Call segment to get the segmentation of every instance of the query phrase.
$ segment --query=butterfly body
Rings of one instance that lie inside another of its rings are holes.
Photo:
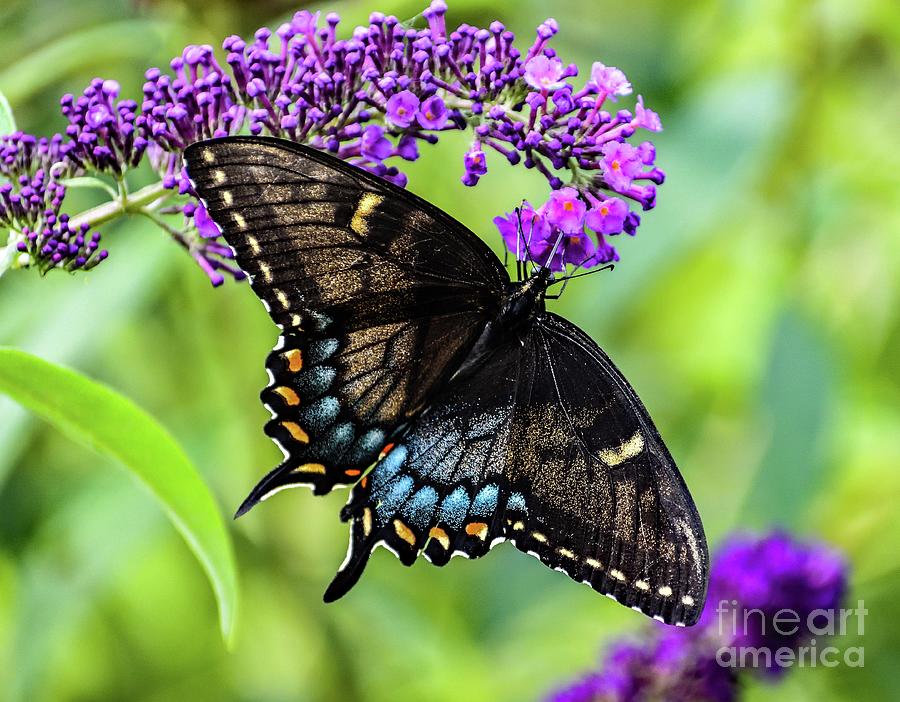
[[[261,397],[273,415],[265,430],[283,450],[286,460],[263,478],[239,509],[239,515],[280,489],[304,484],[320,494],[343,485],[352,489],[340,517],[350,523],[350,550],[324,597],[329,601],[341,597],[357,582],[373,550],[382,544],[409,566],[421,555],[439,567],[457,554],[476,559],[504,540],[616,600],[669,623],[690,624],[698,619],[705,593],[709,559],[700,519],[676,466],[638,396],[600,348],[584,332],[544,307],[553,272],[539,265],[527,279],[514,283],[491,250],[459,223],[421,199],[313,149],[273,139],[235,137],[199,143],[186,150],[187,167],[199,193],[282,333],[266,364],[271,380]]]

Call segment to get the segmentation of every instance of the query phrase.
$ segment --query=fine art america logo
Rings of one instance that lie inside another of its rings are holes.
[[[716,607],[719,641],[728,642],[717,650],[716,661],[722,667],[743,668],[836,667],[842,664],[851,667],[864,667],[864,648],[860,646],[838,646],[842,636],[861,637],[864,633],[864,620],[868,612],[861,599],[855,608],[819,609],[801,613],[789,608],[781,609],[772,614],[759,609],[742,609],[736,600],[721,600]]]

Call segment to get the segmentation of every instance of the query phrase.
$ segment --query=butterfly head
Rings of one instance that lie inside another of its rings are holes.
[[[538,267],[532,275],[522,281],[510,283],[504,296],[501,308],[500,319],[509,326],[514,326],[527,322],[545,309],[544,300],[547,289],[554,279],[554,274],[549,268]]]

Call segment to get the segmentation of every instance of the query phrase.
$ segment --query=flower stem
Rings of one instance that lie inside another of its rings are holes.
[[[138,213],[145,207],[167,197],[170,193],[160,181],[139,189],[133,193],[128,193],[125,189],[120,189],[120,196],[116,199],[88,210],[74,217],[70,221],[73,226],[77,227],[86,222],[92,228],[115,219],[125,214]]]

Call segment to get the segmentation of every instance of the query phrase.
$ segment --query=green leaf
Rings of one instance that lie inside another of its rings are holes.
[[[808,507],[823,486],[826,466],[822,440],[826,433],[833,410],[833,363],[828,349],[814,327],[798,312],[788,308],[782,315],[775,328],[768,370],[761,388],[761,403],[766,422],[771,432],[769,447],[745,503],[741,525],[768,526],[774,524],[798,529]]]
[[[156,497],[207,573],[218,603],[221,629],[227,643],[232,640],[235,625],[238,595],[237,577],[232,542],[214,498],[183,451],[166,429],[128,399],[105,386],[75,372],[16,349],[0,348],[0,390],[45,419],[79,443],[118,460]]]
[[[16,123],[9,102],[1,90],[0,92],[0,135],[4,135],[11,134],[16,131]]]

